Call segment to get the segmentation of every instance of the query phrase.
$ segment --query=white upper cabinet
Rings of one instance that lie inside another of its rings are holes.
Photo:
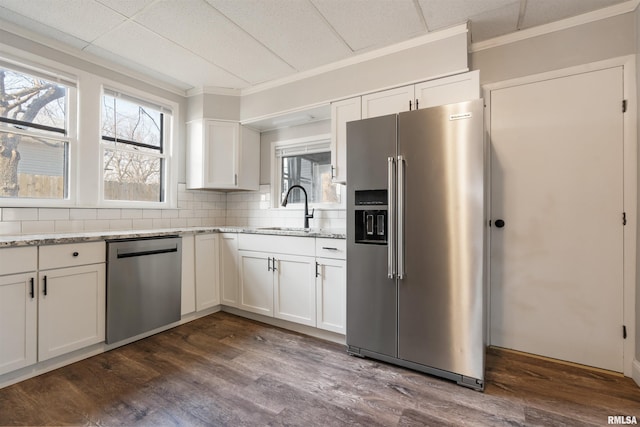
[[[362,96],[362,118],[370,118],[424,108],[480,98],[479,71],[469,72],[448,77],[373,93]]]
[[[361,111],[361,97],[356,97],[331,103],[331,142],[332,164],[332,178],[334,182],[341,183],[346,183],[346,125],[348,121],[360,120],[362,116]]]
[[[362,118],[369,118],[387,115],[411,110],[413,108],[414,96],[414,85],[410,85],[373,93],[362,96]]]
[[[187,123],[188,144],[187,149],[187,189],[224,189],[257,190],[259,185],[260,137],[258,132],[235,122],[202,119]]]
[[[474,71],[426,82],[415,85],[415,91],[416,105],[420,108],[425,108],[476,99],[480,98],[479,71]]]

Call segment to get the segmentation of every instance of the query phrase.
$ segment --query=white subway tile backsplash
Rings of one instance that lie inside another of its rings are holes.
[[[38,211],[38,220],[69,220],[70,216],[69,215],[69,209],[57,209],[39,208]]]
[[[124,219],[139,219],[143,218],[143,210],[141,209],[122,209],[121,212],[121,218]]]
[[[97,212],[97,219],[102,220],[114,220],[121,219],[121,209],[98,209]]]
[[[151,219],[133,219],[132,222],[132,229],[135,230],[144,230],[153,229],[153,220]]]
[[[54,228],[56,233],[61,232],[80,232],[84,231],[84,221],[78,220],[57,220],[53,222],[55,223]]]
[[[97,219],[97,209],[91,208],[85,209],[73,208],[69,210],[69,220],[93,220]]]
[[[38,221],[38,208],[3,208],[3,221]]]
[[[132,228],[132,220],[130,219],[111,219],[113,220],[109,220],[109,230],[131,230]]]
[[[0,235],[11,235],[20,234],[21,232],[21,222],[19,221],[2,221],[4,222],[0,222]]]
[[[22,234],[34,234],[53,233],[55,230],[55,222],[52,220],[45,221],[22,221]]]
[[[170,228],[171,226],[171,219],[163,219],[159,218],[157,219],[153,219],[153,228]]]
[[[143,219],[161,219],[162,217],[162,213],[160,209],[146,209],[144,210],[143,211]]]

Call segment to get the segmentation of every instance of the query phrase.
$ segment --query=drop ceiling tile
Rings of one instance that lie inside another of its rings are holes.
[[[156,0],[96,0],[105,6],[110,8],[128,17],[132,17],[133,16],[155,1]]]
[[[476,0],[419,0],[419,4],[421,8],[429,30],[435,30],[466,22],[469,18],[486,14],[501,8],[517,5],[519,9],[520,0],[484,0],[480,1]]]
[[[123,16],[93,0],[58,0],[54,1],[48,0],[0,0],[0,6],[58,30],[85,41],[91,41],[107,31],[119,25],[125,20]]]
[[[330,28],[312,4],[307,1],[277,0],[246,0],[242,1],[232,0],[206,0],[214,7],[228,18],[265,45],[297,70],[304,70],[342,59],[351,55],[351,51]]]
[[[0,7],[0,28],[6,29],[12,31],[12,26],[19,28],[16,32],[23,35],[38,41],[35,36],[38,35],[42,37],[43,41],[52,40],[59,42],[64,45],[81,50],[87,46],[89,42],[78,38],[26,17],[4,8]],[[21,30],[28,30],[26,34]]]
[[[500,8],[475,15],[470,17],[471,39],[472,42],[478,42],[517,31],[517,25],[519,17],[520,8],[519,4],[511,4]]]
[[[625,2],[625,0],[565,0],[561,1],[555,0],[528,0],[527,3],[522,28],[527,28],[552,22],[606,7],[619,3]]]
[[[150,69],[157,70],[158,73],[186,83],[191,87],[214,86],[232,88],[240,88],[248,86],[248,83],[193,54],[174,43],[163,38],[134,22],[127,22],[114,31],[96,40],[95,45],[127,60],[119,63],[129,64],[133,68],[138,64]]]
[[[174,42],[208,61],[253,84],[285,76],[294,71],[290,66],[222,15],[208,4],[200,0],[163,0],[155,3],[135,17],[135,21],[156,33]]]
[[[393,1],[385,0],[312,0],[313,3],[354,51],[361,51],[367,49],[389,45],[426,33],[427,29],[413,0],[397,0]]]

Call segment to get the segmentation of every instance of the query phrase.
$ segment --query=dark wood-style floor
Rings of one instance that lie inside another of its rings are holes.
[[[371,360],[348,356],[342,346],[272,327],[224,313],[216,313],[154,336],[0,390],[0,425],[50,425],[241,426],[292,425],[296,426],[383,425],[388,426],[431,425],[435,426],[606,425],[610,415],[640,416],[640,390],[631,379],[492,349],[487,350],[487,389],[482,393],[458,386],[451,382]]]

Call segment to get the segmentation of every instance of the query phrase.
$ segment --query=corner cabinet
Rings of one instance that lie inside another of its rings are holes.
[[[210,233],[208,234],[199,234],[195,236],[195,269],[196,311],[200,311],[220,304],[219,277],[219,254],[220,250],[218,233]]]
[[[220,189],[257,190],[259,186],[260,137],[258,132],[250,128],[243,126],[236,122],[201,119],[187,123],[187,189]]]

